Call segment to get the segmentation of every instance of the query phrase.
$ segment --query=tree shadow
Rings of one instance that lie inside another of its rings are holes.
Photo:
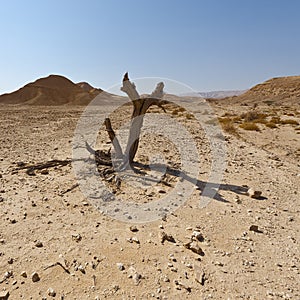
[[[178,169],[160,164],[152,164],[150,169],[149,165],[138,162],[134,162],[132,166],[134,171],[141,174],[141,170],[149,170],[153,169],[160,170],[164,167],[165,173],[187,181],[194,184],[202,194],[205,189],[205,196],[210,197],[215,200],[228,203],[229,201],[224,198],[219,192],[220,190],[233,192],[239,195],[247,195],[247,190],[248,192],[249,187],[244,185],[240,186],[231,184],[227,184],[208,182],[197,179],[190,176],[185,172]],[[267,198],[261,196],[259,200],[266,200]]]

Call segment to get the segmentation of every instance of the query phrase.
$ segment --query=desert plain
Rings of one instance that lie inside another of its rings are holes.
[[[115,219],[93,205],[80,189],[71,163],[51,167],[28,174],[22,167],[52,160],[72,160],[73,137],[79,119],[87,104],[102,91],[85,84],[75,85],[60,77],[51,76],[9,95],[0,95],[0,299],[245,299],[300,299],[300,233],[300,77],[288,77],[272,79],[254,87],[243,94],[222,99],[206,99],[214,113],[213,117],[222,131],[226,148],[226,166],[214,197],[204,208],[198,207],[202,190],[208,180],[211,167],[211,147],[203,130],[198,125],[191,112],[171,104],[165,105],[165,112],[155,106],[149,110],[154,114],[164,114],[185,126],[192,136],[198,150],[200,172],[191,194],[175,211],[166,214],[152,222],[126,222]],[[125,201],[142,203],[154,201],[167,195],[181,179],[168,174],[153,186],[141,189],[122,183],[114,192]],[[180,169],[180,157],[176,147],[162,135],[142,135],[136,161],[147,164],[152,154],[160,152],[169,167]],[[115,113],[112,122],[117,127],[130,116],[131,106],[126,106],[122,113]],[[102,129],[96,148],[107,150],[112,147],[106,131]],[[103,115],[110,111],[111,103],[119,98],[106,93],[100,110]],[[190,105],[197,107],[199,99],[186,97]],[[261,192],[259,197],[250,197],[248,189]],[[165,95],[172,102],[172,96]],[[167,126],[164,130],[173,130]]]

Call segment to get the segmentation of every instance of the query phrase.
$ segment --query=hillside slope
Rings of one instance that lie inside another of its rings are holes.
[[[32,83],[28,84],[16,91],[11,93],[0,95],[0,103],[9,104],[43,105],[62,105],[66,104],[81,105],[86,105],[102,91],[100,89],[96,89],[85,83],[76,84],[64,77],[59,75],[51,75],[47,77],[39,79]]]

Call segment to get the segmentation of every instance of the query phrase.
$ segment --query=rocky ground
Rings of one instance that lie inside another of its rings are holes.
[[[56,159],[72,159],[72,142],[75,128],[82,111],[82,107],[39,107],[0,105],[0,154],[0,299],[225,299],[300,299],[300,263],[299,233],[300,153],[299,124],[282,124],[270,129],[260,122],[258,131],[241,129],[237,118],[232,131],[224,132],[227,151],[227,165],[218,193],[205,208],[198,208],[202,185],[195,186],[190,197],[174,212],[152,222],[135,224],[119,221],[102,213],[92,205],[79,188],[71,164],[36,172],[35,176],[30,176],[23,170],[15,170],[24,163],[36,163]],[[200,169],[199,182],[207,182],[210,170],[209,144],[203,131],[194,125],[195,121],[187,112],[168,107],[167,114],[188,128],[197,144]],[[146,163],[153,153],[161,151],[169,165],[177,167],[180,159],[174,145],[166,141],[164,137],[152,135],[142,138],[137,160]],[[148,189],[138,190],[124,184],[115,192],[126,201],[153,201],[170,192],[180,179],[170,176],[165,178],[169,185],[160,183]],[[300,122],[300,107],[277,107],[276,113],[272,107],[264,106],[256,109]],[[217,116],[223,119],[226,113],[236,117],[253,108],[246,106],[219,104],[213,105]],[[98,146],[107,149],[111,146],[105,133],[100,135]],[[252,198],[245,192],[250,188],[263,192],[261,197]],[[105,105],[103,113],[110,108]],[[152,111],[162,113],[158,108]]]

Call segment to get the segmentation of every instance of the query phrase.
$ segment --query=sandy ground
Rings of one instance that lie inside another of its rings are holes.
[[[287,124],[274,129],[261,126],[261,132],[238,129],[239,136],[225,133],[227,152],[227,165],[220,188],[215,198],[205,208],[199,208],[201,186],[193,189],[191,197],[173,213],[153,222],[136,224],[134,229],[131,223],[118,221],[102,213],[88,201],[78,187],[66,192],[77,182],[71,165],[49,168],[47,175],[37,171],[35,176],[28,176],[24,170],[15,171],[18,162],[34,163],[57,159],[72,159],[72,141],[76,125],[82,111],[81,107],[49,107],[7,106],[1,105],[0,110],[0,217],[0,295],[9,293],[8,299],[300,299],[300,250],[299,246],[300,178],[300,138],[296,126]],[[169,110],[169,116],[175,118],[189,129],[197,144],[201,172],[198,178],[202,182],[208,180],[210,164],[209,146],[204,133],[193,125],[195,121],[182,112],[173,115]],[[160,150],[169,165],[176,166],[179,158],[175,147],[161,136],[151,136],[142,138],[137,160],[146,163],[147,157]],[[119,193],[127,201],[151,201],[170,191],[179,180],[171,176],[167,178],[170,186],[159,184],[151,190],[137,190],[122,183]],[[240,114],[248,107],[216,105],[216,116],[222,116],[226,112]],[[243,192],[249,188],[262,191],[262,199],[253,199]],[[99,139],[99,145],[106,149],[111,146],[105,133]],[[173,237],[173,241],[162,241],[163,232]],[[40,280],[33,282],[32,275],[36,271]],[[186,245],[191,241],[195,252]],[[299,113],[294,114],[294,118],[300,121]],[[253,225],[258,226],[258,232],[252,230]]]

